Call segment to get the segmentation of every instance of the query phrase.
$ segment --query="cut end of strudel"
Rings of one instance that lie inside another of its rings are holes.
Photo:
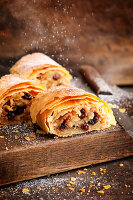
[[[0,124],[10,124],[21,123],[19,122],[30,120],[30,106],[35,96],[42,92],[46,89],[45,87],[40,85],[34,81],[32,81],[20,78],[18,75],[4,75],[0,80]]]
[[[90,94],[81,89],[71,87],[56,87],[44,92],[36,97],[35,101],[32,103],[30,111],[31,116],[33,123],[37,123],[42,129],[44,129],[46,133],[54,134],[60,137],[65,137],[81,133],[90,132],[94,130],[100,130],[108,128],[116,124],[115,118],[111,109],[108,104],[99,98],[92,94]]]
[[[18,74],[28,79],[35,80],[39,82],[41,84],[45,85],[47,89],[53,87],[63,85],[70,85],[70,81],[72,78],[72,77],[68,71],[63,67],[49,57],[44,54],[40,53],[34,53],[24,56],[19,60],[16,63],[10,70],[11,73],[14,74]]]

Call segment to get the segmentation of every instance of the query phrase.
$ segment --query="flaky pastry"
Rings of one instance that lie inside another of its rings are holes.
[[[72,87],[55,87],[57,88],[52,88],[46,91],[41,94],[39,94],[33,102],[31,106],[30,112],[33,123],[37,123],[46,133],[54,134],[58,136],[65,137],[80,133],[89,132],[95,130],[99,130],[103,129],[108,128],[112,125],[116,125],[115,118],[111,109],[108,104],[99,98],[92,94],[85,92],[84,90]]]
[[[47,89],[55,86],[66,85],[70,85],[70,81],[72,78],[72,77],[68,71],[63,67],[49,57],[44,54],[40,53],[33,53],[22,57],[21,59],[17,61],[15,65],[10,69],[10,72],[13,74],[19,74],[19,75],[24,77],[27,79],[35,80],[39,82],[41,84],[45,85]]]
[[[1,78],[0,81],[0,124],[10,124],[19,123],[23,121],[26,121],[30,119],[30,115],[29,110],[30,112],[30,107],[31,103],[35,97],[37,95],[42,92],[46,90],[47,89],[43,86],[35,82],[35,81],[23,79],[21,78],[17,75],[13,75],[9,74],[11,75],[6,75]]]

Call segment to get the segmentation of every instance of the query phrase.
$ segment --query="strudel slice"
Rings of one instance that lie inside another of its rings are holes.
[[[115,118],[111,109],[108,104],[99,98],[92,94],[85,92],[84,90],[72,87],[56,87],[44,92],[36,97],[31,106],[30,112],[33,123],[37,123],[41,128],[45,130],[46,133],[54,134],[58,136],[65,137],[70,136],[76,134],[88,132],[95,130],[99,130],[108,128],[112,125],[116,125]]]

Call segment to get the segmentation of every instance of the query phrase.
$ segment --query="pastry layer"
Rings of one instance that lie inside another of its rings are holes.
[[[37,123],[40,127],[46,131],[46,133],[51,133],[60,136],[64,137],[76,134],[93,131],[94,130],[99,130],[103,129],[108,128],[112,125],[117,125],[112,111],[108,104],[94,95],[88,93],[83,90],[76,88],[61,87],[57,87],[49,90],[37,96],[37,98],[33,102],[31,106],[30,112],[33,123]]]
[[[31,103],[35,97],[35,96],[44,91],[45,91],[46,88],[45,87],[40,85],[34,81],[26,80],[21,78],[17,75],[4,75],[0,80],[0,123],[3,124],[10,124],[19,123],[23,121],[26,121],[30,119],[30,107]]]
[[[72,77],[68,71],[63,67],[49,57],[41,53],[34,53],[24,56],[19,60],[16,63],[10,70],[11,73],[14,74],[18,74],[28,79],[35,80],[49,88],[60,85],[70,85],[70,81],[72,78]]]

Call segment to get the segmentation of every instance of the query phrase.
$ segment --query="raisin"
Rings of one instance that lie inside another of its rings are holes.
[[[41,78],[41,75],[36,78],[40,80],[41,80],[42,76]]]
[[[89,129],[89,125],[87,123],[83,123],[81,126],[81,129],[84,131],[88,131]]]
[[[23,113],[26,107],[27,106],[23,106],[21,107],[17,107],[15,111],[12,111],[16,114],[14,115],[19,115]]]
[[[30,100],[34,97],[32,95],[28,93],[24,93],[24,96],[21,97],[24,99]]]
[[[71,116],[69,115],[65,118],[67,119],[64,119],[59,128],[59,130],[63,131],[64,130],[66,129],[67,125],[67,123],[66,125],[67,121],[71,119]]]
[[[7,118],[8,116],[8,120],[13,120],[15,116],[15,113],[12,111],[8,111]]]
[[[53,77],[54,80],[58,80],[60,78],[60,74],[56,73],[55,73]]]
[[[95,111],[94,113],[94,116],[92,120],[91,118],[88,122],[88,124],[89,124],[93,125],[97,123],[99,119],[98,115]]]
[[[23,106],[21,107],[17,107],[16,110],[12,111],[8,111],[7,115],[8,119],[9,120],[10,120],[14,119],[16,115],[19,115],[23,113],[26,107],[27,106]]]
[[[63,121],[60,126],[59,129],[62,131],[64,131],[67,125],[66,124],[66,120],[63,120]]]
[[[85,108],[84,110],[83,108],[80,110],[81,114],[79,117],[81,119],[85,118],[86,114]]]

